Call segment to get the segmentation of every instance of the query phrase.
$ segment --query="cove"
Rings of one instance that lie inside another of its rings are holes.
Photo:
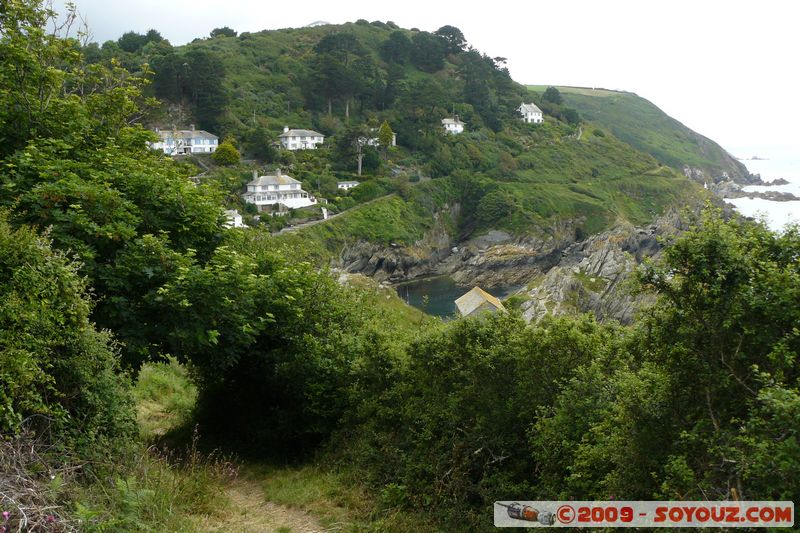
[[[431,315],[443,318],[453,318],[457,313],[454,301],[471,289],[474,285],[458,285],[448,276],[437,276],[424,278],[396,285],[397,295],[410,305]],[[499,298],[502,299],[514,293],[520,287],[495,287],[486,291]],[[428,301],[424,302],[426,295]]]

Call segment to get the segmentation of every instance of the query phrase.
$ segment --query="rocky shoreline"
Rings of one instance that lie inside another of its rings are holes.
[[[546,313],[558,314],[592,312],[601,320],[615,320],[625,323],[630,322],[638,309],[650,302],[650,298],[632,293],[629,279],[636,268],[644,259],[657,257],[665,242],[686,228],[676,211],[670,211],[643,228],[624,224],[585,239],[575,238],[581,220],[567,221],[539,235],[516,238],[505,232],[496,230],[456,244],[442,227],[423,241],[407,247],[395,246],[384,247],[366,243],[357,243],[346,248],[333,266],[349,274],[363,274],[384,285],[391,285],[432,276],[448,275],[458,284],[478,285],[488,290],[499,287],[522,286],[515,296],[526,320],[538,320]]]

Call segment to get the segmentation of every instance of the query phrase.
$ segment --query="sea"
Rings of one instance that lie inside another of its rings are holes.
[[[750,186],[744,187],[745,191],[770,191],[790,192],[800,199],[800,149],[791,149],[786,148],[757,152],[750,152],[738,151],[738,154],[752,153],[761,159],[742,159],[741,161],[752,174],[760,174],[763,181],[772,181],[779,178],[785,179],[790,184],[778,186]],[[760,218],[772,229],[776,231],[781,231],[787,223],[800,223],[800,201],[781,202],[764,200],[759,198],[737,198],[724,200],[736,207],[737,211],[746,216]]]

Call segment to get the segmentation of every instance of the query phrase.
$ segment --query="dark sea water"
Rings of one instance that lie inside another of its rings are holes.
[[[397,293],[405,301],[411,305],[431,315],[446,318],[452,318],[457,313],[454,301],[474,287],[472,286],[457,285],[449,276],[437,276],[404,283],[396,286]],[[491,294],[502,299],[515,292],[518,287],[505,287],[486,290]],[[428,298],[427,305],[424,300],[426,295]]]

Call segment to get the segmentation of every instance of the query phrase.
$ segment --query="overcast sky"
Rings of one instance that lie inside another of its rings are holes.
[[[228,26],[240,32],[303,26],[316,21],[339,23],[360,19],[392,21],[405,28],[415,27],[431,31],[447,24],[459,27],[473,46],[490,55],[506,57],[513,78],[520,83],[590,86],[632,91],[648,99],[691,128],[714,139],[738,156],[765,155],[790,149],[800,152],[799,60],[800,46],[800,4],[794,0],[557,0],[514,2],[481,2],[414,0],[358,2],[322,0],[289,1],[217,0],[74,0],[87,21],[94,40],[102,43],[130,30],[142,33],[153,27],[176,46],[206,35],[215,27]],[[56,0],[57,9],[64,0]]]

